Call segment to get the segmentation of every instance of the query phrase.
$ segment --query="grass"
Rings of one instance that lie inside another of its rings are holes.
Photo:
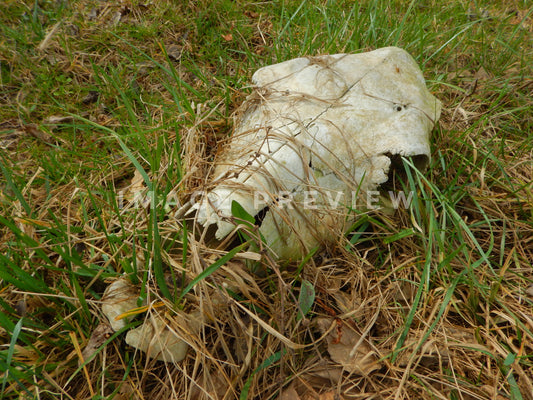
[[[533,12],[526,1],[424,2],[273,1],[256,3],[224,0],[190,2],[20,1],[6,0],[0,6],[0,309],[0,366],[3,398],[104,398],[127,399],[187,398],[266,399],[284,398],[489,399],[533,399],[533,230],[532,99]],[[420,64],[432,92],[443,102],[443,113],[432,139],[433,157],[429,172],[410,172],[404,184],[418,192],[410,208],[391,215],[364,215],[336,248],[320,249],[300,263],[281,265],[265,257],[255,272],[230,249],[221,252],[202,245],[174,215],[175,206],[204,184],[219,144],[232,132],[231,114],[248,95],[251,75],[258,67],[304,55],[364,51],[391,45],[406,48]],[[185,360],[175,365],[150,360],[124,343],[123,333],[102,335],[91,354],[82,353],[104,317],[99,309],[106,284],[125,275],[139,288],[139,303],[163,301],[161,313],[169,320],[199,307],[213,317],[199,334],[188,336],[191,348]],[[378,364],[359,373],[341,368],[329,355],[332,345],[315,321],[325,317],[339,325],[330,332],[356,331]],[[154,207],[136,207],[133,193],[145,187]]]

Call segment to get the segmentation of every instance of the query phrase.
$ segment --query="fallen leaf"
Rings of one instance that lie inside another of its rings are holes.
[[[129,201],[140,201],[143,199],[145,191],[147,188],[143,177],[141,173],[136,169],[133,177],[130,182],[130,184],[126,190],[125,199]]]
[[[352,373],[366,375],[375,370],[380,368],[375,353],[365,339],[361,340],[361,335],[348,325],[339,319],[335,320],[332,318],[319,318],[317,321],[318,327],[323,334],[329,332],[326,337],[328,352],[332,360],[344,367],[344,369]],[[332,328],[333,324],[337,325]]]
[[[71,122],[75,119],[71,116],[64,116],[52,115],[43,120],[43,124],[50,125],[55,125],[64,123]]]
[[[44,132],[37,127],[37,125],[33,124],[29,124],[22,127],[22,131],[28,135],[38,139],[47,144],[52,144],[53,140],[52,136],[45,132]]]
[[[90,90],[86,96],[82,99],[82,103],[85,105],[87,105],[93,103],[97,101],[99,97],[99,93],[98,91]]]
[[[244,13],[244,15],[250,18],[255,19],[259,17],[259,13],[253,11],[247,10]]]
[[[0,148],[5,149],[7,150],[15,144],[20,134],[20,132],[19,131],[15,131],[11,133],[3,133],[0,138]]]
[[[415,357],[422,365],[426,366],[437,365],[442,362],[447,362],[452,356],[451,351],[455,348],[463,348],[478,349],[482,351],[490,352],[491,351],[478,344],[472,331],[468,329],[460,329],[452,327],[444,327],[444,333],[445,337],[435,335],[431,335],[420,347],[417,351]],[[424,331],[412,331],[405,341],[403,346],[405,349],[397,360],[397,364],[401,367],[408,365],[413,356],[413,352],[419,344],[420,339],[424,335]]]
[[[154,65],[151,61],[143,61],[136,64],[137,72],[140,75],[146,75],[149,71],[151,69],[155,66]]]
[[[86,362],[97,350],[112,334],[113,330],[109,324],[105,322],[102,322],[96,327],[92,333],[90,338],[82,353],[83,359]]]
[[[114,398],[116,400],[134,400],[141,399],[138,394],[139,393],[137,389],[133,387],[132,386],[130,381],[123,381],[120,386],[119,392],[117,394]]]
[[[320,389],[326,385],[329,386],[339,384],[342,378],[342,367],[336,364],[330,362],[326,365],[319,365],[313,366],[309,369],[302,375],[306,382],[312,387],[316,389]]]
[[[230,388],[230,385],[225,376],[220,370],[216,370],[207,374],[201,374],[194,382],[191,389],[190,398],[194,400],[200,400],[219,399],[228,398],[227,393]]]
[[[182,47],[174,44],[170,44],[172,45],[167,46],[165,50],[169,58],[170,59],[174,61],[179,61],[181,58],[183,50]]]
[[[88,14],[87,18],[88,18],[89,21],[94,20],[97,18],[100,13],[100,10],[97,8],[92,8]]]
[[[282,390],[280,396],[277,398],[280,400],[300,400],[300,397],[297,392],[294,386],[294,383],[290,383],[292,384],[286,388]]]
[[[329,391],[319,395],[319,400],[337,400],[340,398],[336,397],[336,396],[334,391]]]
[[[479,80],[481,81],[486,80],[490,78],[490,74],[482,67],[481,66],[475,74],[474,73],[474,78]]]
[[[229,33],[225,35],[221,35],[224,40],[228,42],[232,41],[233,39],[233,37],[231,33]]]

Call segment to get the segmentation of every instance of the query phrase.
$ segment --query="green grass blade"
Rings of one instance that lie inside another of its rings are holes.
[[[12,176],[8,169],[4,164],[4,163],[0,161],[0,168],[5,179],[6,179],[7,187],[13,192],[15,196],[23,207],[28,217],[32,217],[32,210],[30,206],[24,197],[21,192],[13,181]],[[2,154],[2,158],[4,158],[3,156]]]
[[[299,309],[297,317],[298,321],[304,318],[309,312],[312,308],[315,298],[315,290],[313,284],[306,280],[302,280],[298,301]]]
[[[262,362],[253,372],[248,378],[244,385],[239,398],[240,400],[244,400],[248,399],[248,396],[250,388],[254,375],[260,371],[265,369],[269,367],[280,360],[286,352],[286,350],[280,350],[269,357]]]
[[[155,190],[151,192],[152,197],[151,200],[151,226],[152,228],[151,233],[152,245],[153,265],[153,269],[156,282],[163,295],[169,300],[173,300],[172,295],[167,285],[163,269],[161,241],[158,224],[159,224],[156,206],[157,202],[156,193]]]
[[[22,329],[22,324],[24,320],[20,319],[15,326],[12,332],[11,338],[6,359],[6,364],[7,366],[2,383],[2,393],[5,393],[5,389],[10,372],[11,363],[13,356],[15,352],[15,346],[19,335]]]

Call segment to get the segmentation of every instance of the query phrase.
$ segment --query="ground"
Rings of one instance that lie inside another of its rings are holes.
[[[137,2],[96,0],[28,2],[4,0],[0,6],[0,308],[0,361],[2,398],[227,399],[533,399],[533,139],[532,86],[533,12],[527,1],[431,2],[272,1],[258,2],[219,0]],[[239,253],[207,246],[184,226],[175,207],[204,185],[221,144],[232,133],[232,115],[250,92],[251,74],[260,67],[299,56],[367,51],[386,46],[401,46],[417,59],[431,92],[443,102],[442,116],[432,135],[432,162],[426,174],[409,173],[404,183],[417,192],[410,209],[392,214],[364,213],[338,243],[294,263],[279,263],[264,254]],[[157,313],[191,345],[184,360],[174,364],[149,359],[126,344],[124,330],[113,333],[100,309],[105,286],[123,276],[136,287],[139,306],[126,330]],[[197,309],[208,319],[197,333],[175,322]]]

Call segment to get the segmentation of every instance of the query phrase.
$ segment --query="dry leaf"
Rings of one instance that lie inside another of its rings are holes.
[[[416,356],[421,364],[427,366],[439,364],[442,361],[448,361],[452,356],[451,349],[459,347],[462,348],[477,348],[480,350],[489,352],[491,351],[478,344],[472,331],[467,329],[460,329],[452,327],[444,327],[445,333],[445,338],[436,335],[432,335],[425,341],[417,352]],[[403,346],[406,350],[401,354],[397,361],[398,366],[405,367],[409,363],[415,349],[424,333],[423,331],[413,331],[406,339]]]
[[[332,364],[325,367],[318,366],[309,371],[309,375],[306,375],[307,379],[312,383],[316,383],[320,380],[322,381],[327,380],[331,382],[336,384],[340,382],[342,378],[342,367]],[[317,385],[314,386],[318,387]]]
[[[0,148],[7,150],[15,144],[18,138],[20,133],[19,131],[14,131],[16,132],[2,134],[0,137]]]
[[[225,396],[230,386],[223,373],[219,370],[216,370],[208,374],[203,374],[195,380],[191,389],[190,397],[194,400],[204,400],[230,398]]]
[[[250,18],[255,19],[259,17],[259,13],[253,11],[247,10],[244,13],[244,15]]]
[[[475,74],[474,73],[474,78],[479,80],[481,81],[486,80],[490,78],[490,74],[482,67],[481,66]]]
[[[329,331],[326,337],[328,345],[328,352],[332,360],[341,365],[349,372],[366,375],[375,370],[380,368],[375,354],[365,339],[361,341],[361,335],[348,325],[341,320],[334,320],[331,318],[319,318],[317,321],[319,329],[323,333]],[[330,329],[332,324],[336,324],[336,328]]]
[[[325,363],[324,360],[313,359],[315,360],[308,360],[310,367],[306,368],[306,372],[301,375],[300,380],[305,387],[307,388],[311,387],[317,390],[339,384],[342,378],[343,367],[330,362]]]
[[[221,35],[224,40],[228,42],[232,41],[233,39],[233,37],[231,33],[229,33],[225,35]]]
[[[129,185],[126,190],[125,199],[131,202],[132,201],[143,200],[144,196],[143,195],[147,188],[144,179],[139,171],[135,170],[133,178],[131,180]]]
[[[50,125],[55,125],[59,124],[72,122],[75,118],[71,116],[62,116],[52,115],[43,120],[43,124]]]
[[[397,281],[392,283],[393,287],[392,298],[395,302],[405,302],[409,303],[416,291],[416,287],[413,283],[406,281]]]
[[[101,322],[95,329],[92,333],[90,338],[85,348],[82,353],[83,359],[86,362],[97,350],[112,334],[113,330],[109,324],[105,322]]]
[[[97,19],[98,15],[100,14],[100,10],[97,8],[92,8],[88,14],[88,16],[87,17],[89,21]]]
[[[165,50],[169,58],[174,61],[179,61],[181,57],[183,51],[182,47],[177,45],[172,44],[168,46],[167,46]]]
[[[507,397],[500,395],[497,388],[489,385],[483,385],[481,388],[486,394],[490,396],[489,398],[491,399],[498,400],[503,400]]]
[[[336,396],[334,391],[329,391],[319,395],[319,400],[339,400],[339,397]]]
[[[99,97],[99,92],[94,90],[90,90],[87,94],[82,100],[83,105],[87,105],[93,103],[97,101]]]
[[[44,132],[37,127],[38,126],[34,124],[30,124],[22,127],[22,131],[28,135],[32,136],[38,139],[47,144],[52,144],[53,140],[52,136],[47,133]]]
[[[118,394],[113,398],[116,400],[136,400],[142,398],[137,395],[137,391],[132,387],[130,381],[126,381],[121,384]]]
[[[300,400],[300,397],[297,392],[294,386],[294,381],[291,385],[286,388],[282,390],[280,396],[277,398],[280,400]]]

